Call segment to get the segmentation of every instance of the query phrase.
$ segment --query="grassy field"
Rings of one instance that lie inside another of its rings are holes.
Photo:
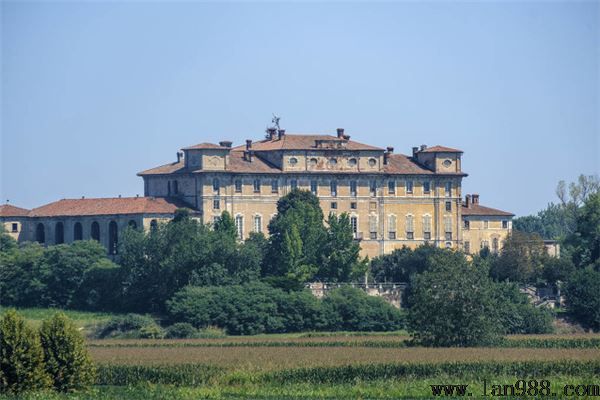
[[[406,332],[380,333],[360,333],[342,332],[263,335],[244,337],[230,336],[222,339],[158,340],[87,340],[88,348],[98,367],[98,384],[87,392],[74,394],[36,393],[21,395],[19,399],[220,399],[329,399],[348,398],[363,399],[432,398],[430,385],[445,384],[469,384],[470,398],[488,398],[482,396],[484,379],[490,384],[514,384],[517,379],[547,379],[559,399],[565,385],[600,385],[600,334],[555,335],[517,335],[508,337],[502,347],[486,348],[432,348],[410,347]],[[112,314],[73,312],[66,313],[86,332],[110,318]],[[52,314],[53,310],[39,309],[19,310],[34,325]]]

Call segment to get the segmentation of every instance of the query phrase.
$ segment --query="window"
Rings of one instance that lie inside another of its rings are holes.
[[[254,193],[260,193],[261,187],[260,181],[259,179],[255,179],[253,182],[253,187]]]
[[[337,209],[338,207],[338,206],[337,202],[331,202],[330,207],[331,205],[331,209]]]
[[[310,183],[311,191],[314,195],[317,195],[318,191],[318,184],[316,180],[312,180]]]
[[[176,181],[173,181],[173,190],[174,194],[178,194],[178,181],[174,180]]]
[[[262,231],[262,218],[260,215],[256,215],[254,218],[254,232],[261,233]]]
[[[74,241],[81,240],[82,240],[83,236],[83,232],[81,223],[80,222],[76,222],[74,226],[73,237]]]
[[[391,180],[389,181],[388,182],[388,194],[395,194],[396,192],[396,182],[392,180]]]
[[[354,238],[357,238],[358,234],[357,228],[358,228],[357,216],[351,216],[350,220],[351,224],[351,226]]]
[[[357,195],[357,182],[355,181],[350,181],[350,193],[352,197],[356,197]]]
[[[489,242],[486,240],[482,240],[481,243],[480,248],[483,249],[485,248],[489,248]]]
[[[357,203],[355,202],[351,202],[350,204],[350,208],[353,209],[357,209]]]
[[[155,232],[157,230],[158,226],[157,220],[156,219],[152,219],[150,223],[150,230],[151,232]]]
[[[496,254],[499,250],[499,242],[498,238],[493,238],[492,241],[492,252]]]
[[[278,181],[274,179],[274,180],[271,181],[271,192],[274,193],[278,193]]]
[[[463,244],[463,249],[465,253],[470,253],[470,243],[469,241],[465,241]]]
[[[445,196],[447,197],[451,197],[452,195],[452,182],[446,182],[445,185]]]
[[[332,166],[336,166],[337,164],[337,159],[335,158],[330,158],[329,161],[329,165]]]
[[[470,228],[470,221],[466,220],[465,220],[463,224],[464,230],[469,230]]]
[[[348,165],[351,167],[355,167],[357,165],[357,161],[356,158],[350,158],[348,161]]]
[[[136,228],[137,230],[137,224],[135,220],[131,220],[128,222],[128,226],[135,230]]]
[[[235,218],[235,223],[237,235],[239,239],[243,239],[243,218],[241,215],[237,215]]]
[[[289,160],[289,164],[293,166],[294,166],[298,163],[298,159],[294,157],[291,157]]]
[[[42,223],[38,223],[38,224],[36,227],[36,241],[41,244],[45,243],[45,228],[43,224]]]
[[[55,244],[60,244],[64,243],[64,226],[62,222],[58,222],[55,226]]]
[[[330,188],[331,196],[333,196],[333,197],[337,196],[337,182],[335,181],[331,181],[330,184]]]
[[[218,210],[220,209],[220,199],[214,199],[213,202],[213,209]]]
[[[425,194],[429,194],[430,192],[430,182],[428,181],[424,181],[423,184],[423,191]]]
[[[371,180],[373,181],[370,181],[370,195],[372,196],[376,196],[377,192],[377,182],[375,180]]]
[[[406,193],[413,193],[413,181],[406,181]]]
[[[370,215],[369,220],[370,239],[377,239],[377,216],[375,215]]]
[[[18,223],[12,223],[12,232],[18,232]]]
[[[213,191],[215,194],[219,194],[220,190],[220,183],[218,179],[216,178],[214,178],[213,181]]]
[[[377,160],[374,158],[370,158],[368,162],[369,166],[371,167],[375,167],[377,164]]]
[[[242,180],[240,179],[238,179],[234,181],[235,191],[237,193],[241,193],[242,191]]]
[[[452,242],[449,241],[445,243],[446,248],[450,249],[451,247],[452,249]]]
[[[444,220],[445,236],[446,239],[444,240],[452,240],[452,217],[450,216],[444,216]]]
[[[93,240],[100,241],[100,230],[99,223],[95,221],[94,221],[91,226],[91,237]],[[156,220],[152,220],[155,222],[156,222]]]
[[[406,235],[407,239],[414,239],[414,219],[412,215],[407,215],[406,218]]]
[[[502,222],[502,228],[504,229],[508,229],[508,221],[504,220]]]
[[[423,226],[424,238],[426,239],[430,239],[431,235],[431,216],[429,215],[424,215],[423,218]]]
[[[394,240],[396,239],[397,222],[396,217],[395,215],[389,215],[388,220],[388,235],[389,239]]]
[[[298,184],[297,180],[294,179],[290,181],[290,186],[291,190],[294,190],[298,188]]]
[[[318,162],[316,158],[311,158],[309,161],[309,165],[313,167],[315,167],[316,166]]]
[[[116,255],[118,251],[118,231],[117,224],[115,221],[111,221],[108,228],[109,232],[109,254],[114,255]]]
[[[488,220],[484,220],[483,223],[483,229],[488,229],[489,227],[489,222]]]
[[[445,210],[448,211],[448,212],[452,210],[452,203],[450,201],[446,201],[445,204]]]

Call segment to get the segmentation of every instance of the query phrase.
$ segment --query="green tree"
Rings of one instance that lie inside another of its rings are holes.
[[[2,255],[2,253],[6,253],[16,249],[18,246],[16,240],[8,234],[6,232],[3,224],[0,224],[0,258]]]
[[[490,345],[498,341],[502,332],[502,328],[496,307],[494,286],[488,277],[488,271],[483,268],[476,268],[466,260],[463,254],[447,251],[432,257],[433,268],[413,277],[409,315],[409,330],[417,343],[427,346],[460,347]]]
[[[0,320],[0,392],[19,393],[27,391],[43,389],[50,387],[50,380],[44,369],[44,357],[38,334],[31,328],[26,325],[22,317],[17,314],[15,310],[8,310]]]
[[[215,221],[213,225],[214,231],[222,234],[226,237],[230,238],[232,240],[236,240],[237,236],[237,231],[234,220],[228,211],[223,211],[221,215]]]
[[[333,213],[329,215],[327,223],[327,235],[326,242],[323,249],[322,260],[317,275],[320,280],[332,282],[347,282],[362,277],[367,269],[368,263],[367,259],[360,259],[360,246],[353,238],[353,234],[348,214],[344,213],[338,217]]]
[[[326,242],[327,234],[323,222],[323,213],[320,207],[318,198],[310,192],[296,189],[280,199],[277,204],[277,215],[269,222],[270,243],[267,261],[263,267],[263,276],[286,276],[301,281],[310,279],[318,269],[324,244]]]
[[[596,271],[588,267],[584,269],[574,272],[569,278],[564,290],[567,306],[570,315],[585,328],[600,331],[600,298],[597,293],[600,293],[600,271]]]
[[[0,304],[5,305],[28,307],[43,305],[43,300],[46,290],[46,284],[42,278],[50,273],[48,270],[49,266],[42,263],[41,261],[44,254],[44,248],[37,243],[26,243],[17,250],[0,254]]]
[[[575,264],[580,267],[591,265],[595,266],[596,270],[600,271],[600,193],[595,193],[588,196],[579,211],[576,220],[577,221],[575,231],[569,237],[566,242],[568,246],[572,247],[571,253]]]
[[[56,313],[53,317],[43,322],[40,329],[40,338],[43,351],[46,371],[51,378],[55,389],[62,392],[68,392],[85,389],[95,382],[95,368],[88,353],[83,338],[73,323],[62,313]]]
[[[537,234],[529,234],[517,231],[513,231],[506,239],[500,255],[492,260],[490,274],[494,279],[502,281],[507,280],[512,282],[533,283],[541,275],[544,264],[548,257],[543,241]]]
[[[425,244],[414,249],[404,246],[399,249],[395,249],[390,253],[373,259],[371,263],[371,274],[374,281],[379,283],[390,282],[409,282],[413,275],[426,271],[431,267],[430,259],[435,255],[439,254],[443,254],[445,250],[429,244]]]

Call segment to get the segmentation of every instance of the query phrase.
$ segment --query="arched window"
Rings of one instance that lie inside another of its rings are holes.
[[[74,241],[78,240],[82,240],[83,237],[82,226],[80,222],[76,222],[74,226],[73,235],[73,239]]]
[[[91,237],[93,240],[100,241],[100,227],[98,222],[94,221],[91,226]]]
[[[55,226],[55,244],[60,244],[64,243],[64,226],[62,222],[57,222]]]
[[[499,242],[498,238],[493,238],[492,243],[492,252],[494,253],[498,253],[499,249]]]
[[[117,254],[118,244],[118,230],[117,225],[115,221],[111,221],[109,224],[109,254],[113,255]]]
[[[137,224],[135,220],[131,220],[128,222],[128,226],[132,228],[133,229],[137,229]]]
[[[150,223],[150,228],[152,233],[153,232],[157,230],[158,224],[156,219],[152,219]]]
[[[237,215],[235,218],[235,223],[237,234],[239,239],[243,239],[243,218],[241,215]]]
[[[40,223],[38,223],[36,229],[36,240],[37,242],[42,244],[45,243],[45,229],[44,224]]]

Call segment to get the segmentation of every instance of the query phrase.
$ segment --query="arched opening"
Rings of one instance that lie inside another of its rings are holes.
[[[73,236],[73,240],[75,241],[78,240],[82,240],[83,237],[82,226],[80,222],[76,222],[74,226]]]
[[[55,244],[60,244],[64,243],[64,226],[62,222],[57,222],[55,226]]]
[[[128,226],[132,228],[133,229],[137,229],[137,224],[135,220],[131,220],[128,222]]]
[[[91,226],[91,237],[93,240],[100,241],[100,227],[98,222],[94,221]]]
[[[115,221],[111,221],[109,224],[109,254],[113,255],[117,254],[118,242],[118,230],[117,225]]]
[[[499,250],[499,242],[498,238],[493,238],[492,243],[492,252],[495,254],[497,254]]]
[[[36,240],[37,242],[42,244],[45,243],[45,229],[44,224],[40,223],[38,223],[36,229]]]
[[[157,230],[158,224],[156,219],[152,219],[150,223],[150,228],[151,232],[155,232]]]

